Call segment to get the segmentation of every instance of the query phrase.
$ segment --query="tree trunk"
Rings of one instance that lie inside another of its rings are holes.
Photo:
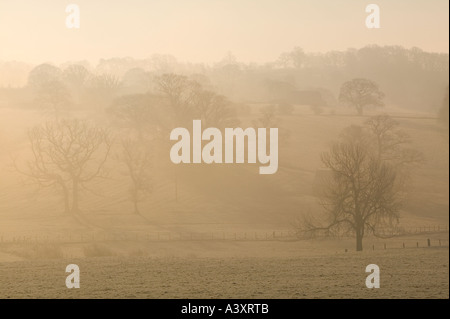
[[[61,178],[59,178],[58,181],[58,183],[61,187],[63,193],[64,207],[64,213],[68,214],[69,212],[70,214],[70,208],[69,195],[69,191],[67,187]]]
[[[72,198],[73,202],[72,203],[72,213],[78,213],[79,211],[79,203],[78,205],[79,197],[79,190],[78,188],[79,184],[77,179],[75,178],[73,179]]]
[[[358,230],[356,233],[356,251],[362,251],[363,249],[363,236]]]
[[[65,208],[65,212],[66,214],[70,213],[70,207],[69,196],[69,192],[66,186],[64,185],[61,187],[63,188],[64,204]]]

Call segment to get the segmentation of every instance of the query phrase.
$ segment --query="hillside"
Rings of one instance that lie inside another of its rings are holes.
[[[112,158],[108,164],[110,168],[109,178],[95,181],[88,186],[95,194],[84,190],[80,204],[84,221],[79,222],[63,213],[61,200],[58,193],[51,189],[39,189],[12,168],[13,158],[23,159],[29,147],[26,138],[26,129],[43,120],[35,111],[20,111],[4,108],[0,110],[1,171],[0,190],[0,233],[6,237],[64,234],[86,232],[149,232],[162,231],[185,232],[262,231],[291,230],[293,222],[304,213],[321,213],[313,189],[317,171],[321,169],[320,153],[327,150],[331,142],[336,139],[342,129],[353,124],[362,124],[366,117],[357,117],[345,109],[316,116],[306,107],[297,106],[292,116],[279,116],[279,128],[289,132],[288,137],[279,140],[279,169],[275,175],[258,175],[258,164],[212,165],[203,164],[176,166],[163,153],[154,164],[152,176],[152,192],[141,204],[142,216],[132,214],[132,205],[127,198],[127,178],[121,174],[122,169]],[[449,139],[443,136],[435,119],[428,114],[412,114],[393,109],[385,109],[400,123],[400,127],[410,135],[414,147],[425,155],[426,161],[412,172],[408,188],[408,197],[401,213],[401,225],[411,227],[427,225],[448,225],[449,217],[448,195],[449,189]],[[257,106],[253,106],[252,113],[241,117],[242,127],[248,126],[257,115]],[[177,179],[177,190],[175,186],[175,174]]]

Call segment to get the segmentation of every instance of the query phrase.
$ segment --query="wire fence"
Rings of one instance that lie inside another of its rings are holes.
[[[269,241],[292,240],[300,240],[296,230],[290,230],[254,231],[225,231],[191,232],[163,231],[146,232],[142,231],[138,232],[127,231],[113,232],[97,232],[53,234],[41,234],[23,235],[17,236],[13,234],[0,234],[0,244],[19,243],[76,243],[99,242],[130,241],[231,241]],[[447,225],[429,225],[418,227],[405,227],[393,229],[380,230],[379,235],[390,237],[395,237],[426,234],[448,233],[449,229]],[[446,240],[443,237],[441,244]],[[340,237],[353,237],[350,235]],[[366,238],[371,238],[369,234]]]

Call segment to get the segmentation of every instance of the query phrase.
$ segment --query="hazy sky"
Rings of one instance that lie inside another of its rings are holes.
[[[49,61],[58,63],[70,60],[88,59],[95,62],[100,58],[131,56],[137,58],[146,58],[155,53],[170,54],[183,61],[212,63],[221,60],[229,50],[242,62],[262,62],[273,61],[282,53],[298,46],[309,52],[336,50],[343,50],[349,47],[361,47],[368,44],[416,46],[428,51],[448,52],[449,22],[449,0],[443,0],[263,0],[74,0],[70,1],[52,0],[0,0],[0,60],[17,60],[34,63]],[[71,3],[79,4],[81,12],[81,29],[67,29],[65,25],[65,7]],[[381,29],[366,29],[365,24],[366,15],[365,8],[368,3],[377,3],[381,9]]]

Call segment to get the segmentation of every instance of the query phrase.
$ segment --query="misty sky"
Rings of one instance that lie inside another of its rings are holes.
[[[358,48],[368,44],[391,45],[396,44],[408,47],[417,46],[427,51],[448,52],[449,20],[449,0],[373,0],[369,1],[353,0],[138,0],[74,0],[70,1],[50,0],[0,0],[0,60],[16,60],[33,63],[49,61],[59,63],[69,60],[87,59],[94,62],[100,58],[125,57],[146,58],[155,53],[171,54],[181,61],[212,63],[221,60],[229,50],[242,62],[265,62],[275,60],[280,54],[298,46],[309,52],[344,50],[350,47]],[[381,29],[375,30],[365,28],[365,6],[370,3],[377,3],[381,8]],[[68,3],[77,3],[81,10],[81,28],[77,30],[65,28],[65,8]]]

